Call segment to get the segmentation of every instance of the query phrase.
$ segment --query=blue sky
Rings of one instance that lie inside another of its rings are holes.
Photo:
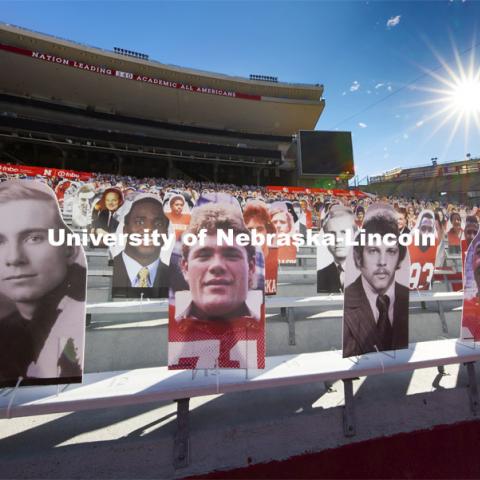
[[[96,1],[0,1],[0,20],[49,34],[107,49],[117,46],[149,54],[150,58],[166,63],[246,77],[251,73],[277,76],[281,82],[324,83],[326,107],[316,127],[320,130],[352,130],[355,163],[359,178],[393,168],[428,164],[433,156],[441,162],[465,159],[466,153],[480,157],[480,128],[473,120],[467,135],[465,124],[468,115],[455,114],[439,128],[449,113],[444,112],[429,120],[443,105],[424,103],[445,96],[430,89],[449,89],[439,79],[425,73],[425,69],[433,70],[444,79],[452,78],[439,61],[440,56],[455,73],[459,70],[454,54],[455,49],[465,67],[474,51],[475,72],[480,68],[480,45],[472,50],[472,45],[480,42],[480,2],[470,0],[397,2],[261,1]]]

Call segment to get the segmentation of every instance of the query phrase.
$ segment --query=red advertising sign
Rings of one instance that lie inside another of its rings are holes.
[[[40,167],[32,166],[0,164],[0,173],[3,173],[13,175],[39,176],[50,177],[57,177],[72,180],[86,181],[95,176],[95,174],[87,172],[79,172],[71,170],[58,169],[47,167]]]
[[[88,71],[99,74],[145,83],[162,87],[177,89],[198,93],[250,100],[261,101],[261,96],[209,87],[192,85],[180,82],[176,82],[163,79],[135,73],[122,71],[99,65],[91,64],[54,55],[25,49],[8,45],[0,44],[0,50],[8,51],[12,53],[30,57],[39,60]]]
[[[342,189],[330,189],[316,188],[293,186],[267,186],[266,189],[269,192],[295,193],[306,194],[323,194],[339,196],[353,196],[362,198],[366,196],[363,192],[357,189],[348,190]]]

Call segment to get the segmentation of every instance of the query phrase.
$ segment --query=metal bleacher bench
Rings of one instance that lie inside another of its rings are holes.
[[[353,398],[353,380],[359,377],[385,373],[404,372],[422,368],[437,367],[443,374],[443,366],[450,364],[466,364],[469,380],[469,393],[472,412],[476,414],[478,406],[478,396],[474,364],[480,357],[480,345],[449,339],[411,344],[408,349],[391,352],[374,353],[348,359],[343,359],[341,351],[332,351],[268,357],[265,370],[214,370],[203,373],[188,371],[169,370],[165,367],[85,374],[83,384],[69,385],[62,390],[55,386],[17,388],[9,393],[0,396],[0,418],[6,418],[67,412],[169,401],[177,401],[177,431],[175,436],[173,464],[177,469],[189,464],[189,399],[194,397],[288,386],[319,382],[331,382],[343,379],[345,402],[343,420],[344,435],[355,436],[355,416]]]
[[[266,310],[276,309],[280,309],[282,317],[288,323],[289,335],[289,345],[296,345],[295,332],[295,309],[299,308],[324,307],[343,307],[343,294],[333,294],[331,295],[321,295],[310,297],[266,297]],[[120,313],[124,314],[145,313],[168,313],[168,300],[147,300],[137,301],[126,301],[99,303],[87,305],[87,324],[92,325],[92,315],[97,316]],[[441,321],[443,332],[448,333],[444,310],[443,302],[457,301],[461,301],[463,297],[463,292],[418,292],[414,291],[410,293],[410,304],[423,304],[426,302],[434,302],[437,304],[439,317]]]

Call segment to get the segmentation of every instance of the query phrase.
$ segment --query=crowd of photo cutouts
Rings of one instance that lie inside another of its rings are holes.
[[[93,233],[97,243],[88,248],[109,248],[113,268],[112,291],[113,298],[169,299],[168,367],[174,369],[225,368],[265,368],[265,295],[276,295],[279,264],[296,265],[298,247],[278,239],[314,231],[320,239],[335,238],[316,247],[317,294],[321,295],[344,294],[343,331],[343,357],[408,348],[409,293],[431,290],[436,271],[446,265],[446,259],[456,258],[462,266],[455,289],[464,291],[461,338],[477,340],[480,336],[480,262],[479,207],[398,197],[378,197],[356,191],[296,191],[260,187],[98,174],[84,182],[51,177],[21,178],[17,175],[1,174],[0,209],[4,208],[4,233],[0,231],[0,251],[3,282],[0,292],[0,381],[0,386],[81,381],[83,366],[86,278],[86,264],[83,246],[51,245],[45,232],[49,229]],[[170,235],[175,241],[146,242],[110,245],[106,234],[150,234],[154,233]],[[273,240],[259,247],[248,241],[219,245],[216,237],[219,230],[249,239],[253,229],[260,235],[271,235]],[[393,238],[394,242],[347,246],[346,238],[357,239],[360,231]],[[406,245],[398,239],[416,235],[430,237],[430,241]],[[198,238],[204,233],[203,242],[190,243],[181,240],[188,234]]]

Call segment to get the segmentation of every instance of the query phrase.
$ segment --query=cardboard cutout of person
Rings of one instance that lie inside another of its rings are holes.
[[[478,233],[471,242],[467,251],[464,269],[465,273],[464,280],[464,293],[462,319],[461,339],[478,341],[480,338],[480,233]]]
[[[292,205],[290,202],[276,202],[270,205],[270,219],[276,230],[277,235],[278,255],[278,260],[279,264],[296,264],[297,247],[291,243],[292,236],[297,233],[295,226],[297,218]],[[281,242],[281,237],[285,237],[285,240],[289,239],[290,241]]]
[[[230,203],[204,203],[192,210],[192,217],[187,233],[200,239],[193,245],[182,244],[181,268],[189,290],[171,292],[169,315],[169,338],[168,363],[170,369],[229,368],[265,368],[265,312],[263,291],[256,288],[257,284],[263,284],[263,278],[260,282],[255,277],[264,273],[255,271],[257,251],[253,245],[241,245],[235,240],[230,244],[218,241],[217,231],[221,230],[226,233],[230,230],[235,238],[239,234],[249,235],[240,208]],[[202,240],[202,230],[205,234]]]
[[[52,231],[56,240],[61,241],[61,233],[71,233],[62,220],[58,203],[53,191],[47,185],[34,181],[13,180],[0,183],[0,215],[2,219],[0,232],[0,387],[15,386],[21,376],[21,385],[77,383],[82,381],[84,350],[86,275],[86,262],[83,248],[79,246],[69,246],[63,242],[57,246],[49,242],[48,230]]]
[[[167,194],[164,200],[164,211],[171,224],[176,236],[176,240],[178,241],[189,225],[191,216],[189,206],[184,196],[180,193],[167,193]]]
[[[372,352],[408,348],[408,321],[409,291],[408,287],[409,269],[409,261],[407,248],[398,242],[399,232],[395,212],[390,205],[378,203],[370,206],[366,213],[363,226],[367,241],[364,247],[361,243],[351,247],[347,258],[346,269],[343,327],[343,357],[356,356]],[[379,234],[384,241],[372,241],[368,234]],[[356,238],[359,239],[360,231]]]
[[[153,234],[169,234],[169,220],[164,214],[162,202],[158,196],[147,194],[138,194],[132,202],[127,202],[122,209],[118,211],[119,224],[117,228],[117,235],[125,234],[129,236],[123,250],[117,247],[111,249],[113,263],[112,296],[126,298],[164,298],[168,297],[169,279],[168,266],[170,258],[160,255],[165,252],[164,242],[160,236],[156,246],[153,241]],[[140,235],[142,239],[139,243],[133,240],[132,234]]]
[[[72,203],[72,226],[75,228],[87,228],[91,224],[92,202],[95,195],[95,191],[93,186],[89,184],[83,184],[77,191]]]
[[[250,231],[255,230],[257,235],[262,235],[265,240],[262,250],[265,266],[265,295],[275,295],[277,291],[278,261],[278,247],[272,243],[270,246],[267,235],[274,235],[276,230],[270,218],[267,205],[264,202],[256,200],[249,200],[243,211],[243,216],[246,226]]]
[[[92,218],[91,222],[92,228],[92,233],[102,236],[107,233],[112,233],[116,232],[119,222],[118,222],[116,213],[123,204],[123,194],[118,188],[106,188],[103,192],[98,202],[94,206],[92,210]]]
[[[349,209],[340,205],[332,205],[324,222],[324,226],[321,231],[322,237],[322,244],[317,247],[317,293],[336,293],[343,292],[345,279],[345,266],[347,255],[349,248],[346,244],[346,240],[347,236],[353,239],[357,229],[353,212]],[[326,246],[323,243],[326,234],[334,238],[334,242]]]
[[[465,228],[463,233],[463,237],[461,241],[461,250],[462,270],[462,274],[464,280],[465,278],[465,272],[464,268],[466,259],[466,254],[469,246],[477,234],[479,230],[479,222],[476,216],[471,215],[466,217]]]
[[[448,248],[449,253],[460,253],[461,245],[461,240],[463,233],[462,223],[462,219],[460,213],[454,210],[450,215],[449,222],[450,227],[447,234]]]
[[[409,286],[410,290],[430,290],[434,273],[438,246],[439,245],[436,228],[434,212],[430,210],[422,210],[419,215],[415,226],[410,233],[415,239],[417,231],[420,239],[420,246],[412,242],[408,247],[410,259],[410,277]],[[428,235],[434,235],[434,241],[432,245],[428,240]]]

